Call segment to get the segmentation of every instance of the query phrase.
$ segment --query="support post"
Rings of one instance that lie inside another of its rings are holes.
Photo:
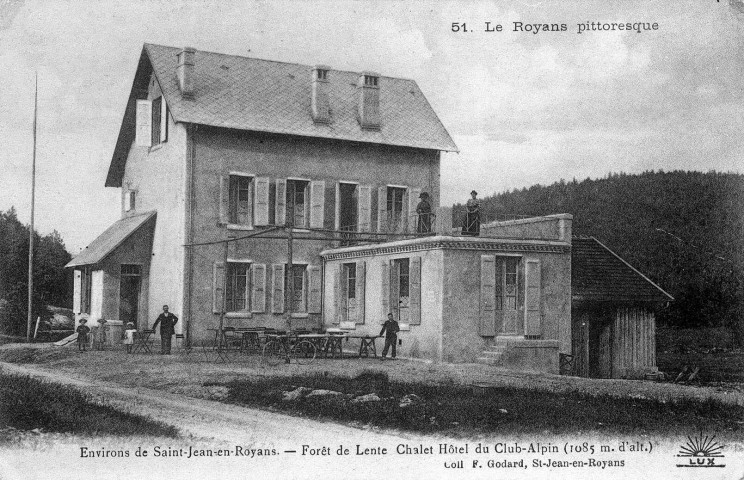
[[[289,332],[291,329],[291,319],[293,311],[294,293],[293,257],[293,228],[291,220],[288,219],[286,224],[287,226],[287,232],[288,246],[287,257],[288,261],[286,278],[288,279],[288,297],[290,301],[286,302],[287,319],[287,328]]]
[[[227,287],[228,273],[228,262],[229,240],[229,234],[228,237],[224,242],[223,257],[223,270],[222,301],[218,337],[218,348],[224,347],[223,343],[224,339],[224,321],[226,310]]]

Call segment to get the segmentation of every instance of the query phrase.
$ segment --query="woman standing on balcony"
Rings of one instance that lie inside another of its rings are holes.
[[[420,201],[417,206],[416,211],[418,215],[417,233],[431,233],[431,206],[429,202],[429,195],[427,192],[423,192],[419,195]]]
[[[471,197],[466,204],[466,221],[463,233],[467,235],[471,235],[475,236],[479,235],[480,225],[480,203],[477,197],[477,193],[474,189],[471,193]]]

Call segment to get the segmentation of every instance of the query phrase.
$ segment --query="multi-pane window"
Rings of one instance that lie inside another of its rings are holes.
[[[306,273],[307,269],[307,265],[292,265],[292,269],[285,268],[285,294],[288,302],[291,302],[291,311],[294,313],[303,313],[307,311]],[[293,291],[289,288],[292,281]]]
[[[496,262],[496,276],[495,289],[496,293],[495,304],[497,310],[507,309],[505,310],[516,310],[518,302],[518,270],[519,258],[507,258],[502,262]]]
[[[397,232],[402,230],[404,217],[403,216],[403,208],[406,189],[399,187],[387,187],[387,205],[386,210],[388,218],[387,219],[388,230],[392,232]]]
[[[229,180],[229,222],[233,224],[253,226],[253,185],[252,178],[247,176],[234,175],[230,175]]]
[[[409,258],[395,260],[396,268],[398,276],[398,289],[399,295],[401,299],[410,297],[409,296],[410,277],[409,272]]]
[[[226,312],[232,312],[245,311],[250,309],[249,301],[250,297],[250,287],[249,283],[250,275],[250,263],[236,262],[229,262],[227,265],[227,283]]]
[[[308,198],[309,182],[298,180],[287,180],[286,187],[286,217],[288,222],[296,228],[307,228],[309,225],[309,205]]]
[[[352,299],[356,298],[356,263],[347,263],[349,264],[344,264],[344,268],[346,284],[347,299]]]

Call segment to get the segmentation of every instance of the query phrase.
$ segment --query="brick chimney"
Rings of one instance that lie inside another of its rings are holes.
[[[316,65],[312,71],[312,88],[311,99],[312,117],[315,123],[321,123],[325,124],[330,123],[329,83],[329,75],[330,67],[322,65]]]
[[[194,91],[194,67],[196,50],[190,47],[186,47],[177,54],[177,63],[178,61],[177,71],[178,83],[182,96],[186,98],[192,98]]]
[[[364,72],[360,74],[357,87],[359,93],[358,106],[358,119],[362,128],[376,130],[380,128],[379,74],[371,72]]]

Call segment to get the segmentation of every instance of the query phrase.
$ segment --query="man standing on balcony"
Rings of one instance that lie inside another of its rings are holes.
[[[427,233],[431,232],[431,206],[429,202],[429,195],[427,192],[423,192],[418,196],[421,199],[417,206],[416,211],[418,215],[417,233]]]
[[[474,236],[478,236],[480,228],[480,203],[477,197],[477,193],[474,189],[471,193],[471,197],[466,204],[466,219],[465,226],[463,229],[463,234]]]
[[[171,355],[171,345],[172,337],[175,332],[174,328],[179,318],[169,312],[168,304],[163,306],[163,311],[156,320],[153,326],[154,331],[160,323],[161,349],[160,355]]]

